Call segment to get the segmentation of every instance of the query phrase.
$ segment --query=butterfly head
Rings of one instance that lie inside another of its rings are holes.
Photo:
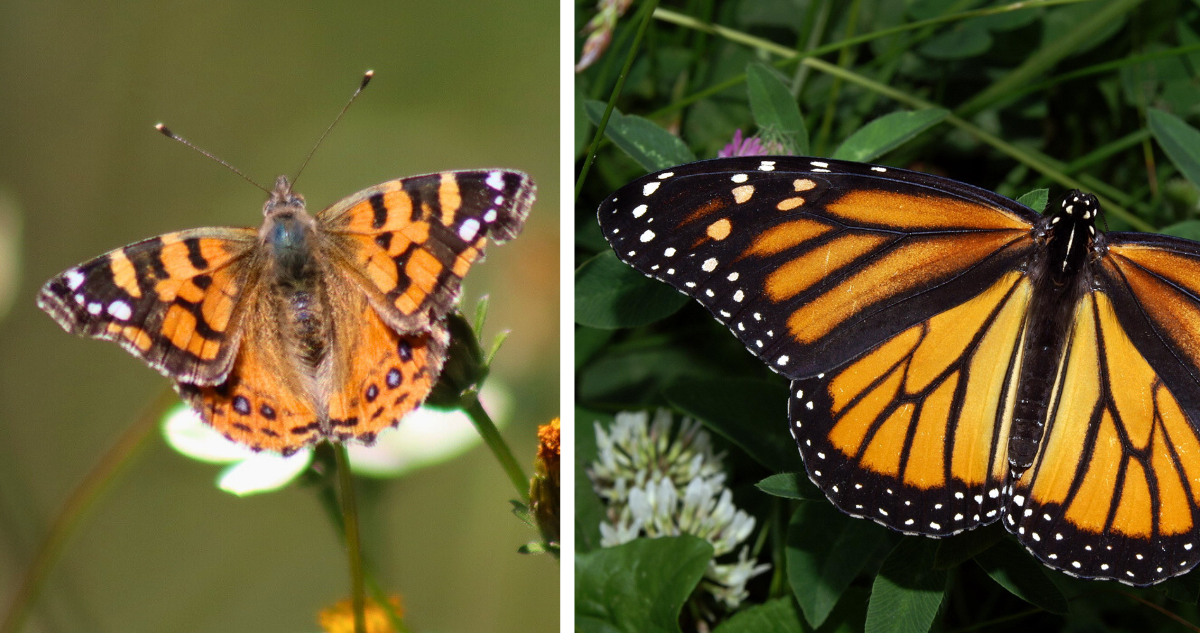
[[[306,212],[304,197],[292,191],[291,184],[286,176],[279,176],[270,197],[264,205],[265,222],[260,232],[260,238],[269,248],[281,276],[288,278],[298,278],[306,276],[306,272],[312,262],[310,238],[315,230],[315,220]]]
[[[303,195],[293,192],[291,183],[287,176],[282,175],[277,177],[274,188],[264,206],[263,212],[266,217],[283,213],[305,212],[305,201]]]
[[[1101,210],[1100,204],[1094,195],[1076,190],[1071,190],[1060,199],[1058,203],[1048,207],[1045,221],[1049,229],[1049,253],[1052,261],[1057,263],[1051,267],[1055,275],[1064,278],[1074,275],[1088,260],[1088,255],[1100,237],[1095,229],[1095,224]]]

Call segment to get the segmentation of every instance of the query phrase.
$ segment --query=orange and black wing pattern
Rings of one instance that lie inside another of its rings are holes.
[[[238,302],[251,267],[244,264],[256,245],[257,230],[237,228],[204,228],[165,234],[120,248],[68,270],[45,283],[37,301],[67,332],[114,341],[168,377],[192,383],[212,385],[223,381],[232,366],[237,348]]]
[[[439,376],[449,343],[449,333],[444,321],[433,321],[426,331],[398,332],[389,326],[365,298],[359,295],[338,304],[334,316],[334,345],[345,350],[333,358],[332,375],[327,388],[329,394],[328,412],[330,435],[339,440],[356,439],[367,444],[372,444],[380,431],[397,426],[403,416],[420,405],[431,391]]]
[[[800,157],[746,157],[684,165],[644,177],[617,192],[598,210],[601,228],[620,258],[649,276],[665,280],[702,303],[772,369],[790,378],[789,425],[810,477],[842,511],[906,533],[942,537],[998,520],[1043,563],[1076,576],[1148,585],[1191,570],[1200,558],[1200,244],[1172,237],[1096,231],[1099,203],[1091,196],[1072,191],[1042,216],[1018,203],[953,180],[884,167]]]
[[[602,204],[598,213],[601,229],[619,258],[649,276],[664,281],[700,301],[754,353],[776,371],[788,377],[809,376],[827,369],[979,292],[1027,258],[1034,245],[1028,234],[1037,214],[998,195],[965,185],[947,191],[943,179],[888,168],[796,157],[749,157],[698,162],[649,175],[621,189]]]
[[[462,279],[473,263],[482,257],[488,240],[501,243],[519,234],[535,197],[535,183],[525,174],[514,170],[451,171],[394,180],[361,191],[316,215],[329,243],[325,251],[358,275],[358,282],[391,327],[404,331],[420,330],[446,315],[457,302]]]
[[[1078,304],[1039,457],[1017,482],[1006,526],[1044,563],[1081,577],[1115,579],[1139,586],[1189,571],[1200,561],[1200,445],[1197,370],[1200,365],[1200,248],[1188,241],[1153,235],[1109,234],[1106,254],[1097,267],[1098,287]]]
[[[1031,293],[1030,280],[1018,272],[1009,272],[981,294],[904,331],[847,364],[811,378],[792,381],[789,408],[791,430],[814,482],[845,512],[907,533],[941,537],[997,521],[1004,510],[1009,474],[1007,443],[1011,418],[1012,368],[1020,362],[1021,340]]]

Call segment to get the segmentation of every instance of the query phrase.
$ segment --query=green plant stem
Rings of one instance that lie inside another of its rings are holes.
[[[594,160],[600,142],[604,137],[605,129],[633,62],[636,57],[642,39],[652,19],[658,0],[648,0],[644,12],[642,21],[631,45],[625,63],[614,87],[601,120],[578,177],[575,189],[575,199],[578,200],[591,165]]]
[[[164,411],[179,400],[172,390],[166,389],[147,407],[72,492],[55,518],[19,584],[11,605],[0,627],[1,633],[16,633],[22,629],[32,607],[36,603],[46,577],[60,557],[71,536],[103,495],[115,484],[118,476],[132,464],[135,457],[146,445]]]
[[[334,447],[341,501],[341,506],[345,532],[345,542],[347,550],[352,589],[351,594],[355,633],[365,633],[365,591],[358,517],[353,477],[351,472],[347,450],[344,444],[336,443]]]
[[[512,482],[519,499],[525,499],[529,493],[530,480],[525,474],[488,414],[478,399],[478,394],[473,391],[463,395],[463,408],[488,447],[493,453]]]
[[[388,601],[388,597],[374,576],[369,559],[363,553],[362,558],[363,575],[368,590],[377,605],[383,609],[397,633],[409,633],[409,630],[392,604]],[[346,544],[346,526],[335,485],[323,485],[319,488],[318,500],[325,511],[338,536],[342,543]],[[331,480],[325,479],[326,484],[332,484]]]
[[[832,132],[832,127],[841,86],[841,80],[835,77],[830,89],[822,122],[814,146],[819,154],[823,155],[826,149],[826,145]],[[846,19],[846,30],[847,40],[852,38],[855,28],[856,30],[861,0],[852,0]],[[840,49],[838,56],[838,67],[849,68],[855,56],[853,48],[848,46]]]

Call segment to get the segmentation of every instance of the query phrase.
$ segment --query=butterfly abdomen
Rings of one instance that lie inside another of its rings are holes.
[[[1045,422],[1055,400],[1053,392],[1067,352],[1076,309],[1084,309],[1080,300],[1089,287],[1086,265],[1095,236],[1094,223],[1099,206],[1093,196],[1072,190],[1039,226],[1047,241],[1046,253],[1036,261],[1031,272],[1034,290],[1030,303],[1024,339],[1021,374],[1024,378],[1018,384],[1008,449],[1009,463],[1016,477],[1032,465],[1045,430]]]

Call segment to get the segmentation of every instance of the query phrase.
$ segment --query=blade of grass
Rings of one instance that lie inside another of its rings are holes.
[[[1093,12],[1090,17],[1062,34],[1050,39],[1050,43],[1037,51],[1022,64],[955,109],[956,116],[968,118],[1002,100],[1007,100],[1016,91],[1029,84],[1038,76],[1075,51],[1078,46],[1119,16],[1131,10],[1144,0],[1113,0]]]
[[[654,18],[667,22],[721,36],[729,40],[759,49],[783,58],[773,63],[778,67],[785,67],[802,59],[819,56],[880,38],[933,25],[1019,10],[1094,1],[1090,0],[1043,0],[1018,2],[1007,5],[962,12],[895,26],[827,44],[799,54],[793,49],[722,26],[709,24],[687,15],[664,9],[655,9]],[[686,107],[702,99],[739,85],[745,81],[744,73],[678,100],[646,116],[653,119]]]
[[[597,128],[596,132],[578,177],[575,189],[575,200],[578,200],[591,165],[594,159],[600,142],[604,137],[605,128],[611,115],[637,53],[639,46],[653,15],[659,0],[648,0],[643,11],[642,20],[632,43],[624,65],[615,85],[602,118]]]

